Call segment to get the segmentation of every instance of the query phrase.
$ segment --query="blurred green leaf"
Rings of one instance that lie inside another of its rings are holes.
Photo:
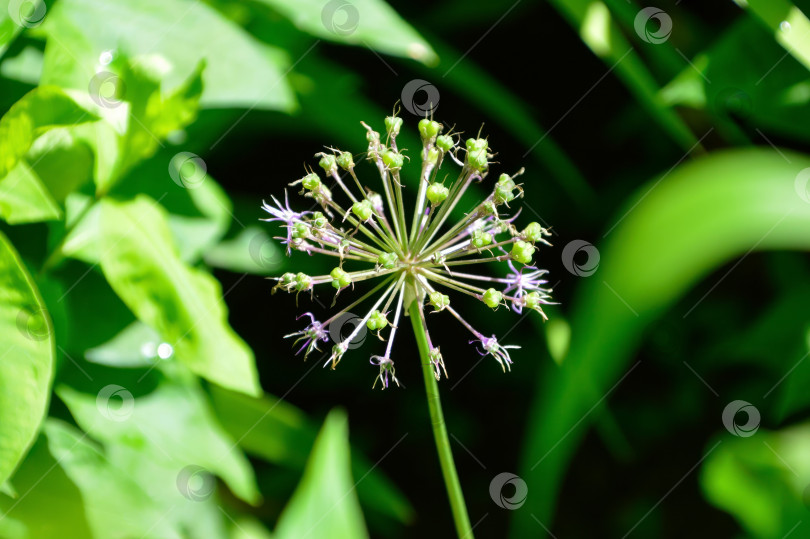
[[[700,279],[723,264],[754,249],[810,249],[810,207],[799,173],[810,166],[809,157],[784,151],[751,149],[721,152],[687,163],[647,185],[633,198],[606,233],[607,243],[599,247],[602,262],[594,276],[581,281],[571,317],[571,341],[569,351],[560,368],[548,364],[542,375],[531,411],[528,437],[524,451],[522,476],[534,494],[527,502],[535,516],[548,525],[564,470],[589,421],[589,410],[594,410],[625,370],[644,328]],[[536,529],[536,523],[526,511],[515,512],[515,534]],[[700,301],[684,314],[684,318],[700,305]]]
[[[53,375],[54,353],[53,330],[49,316],[37,289],[16,251],[4,235],[0,234],[0,485],[9,478],[36,438],[48,406]]]
[[[124,538],[149,536],[181,539],[182,535],[164,516],[166,509],[160,506],[151,498],[131,479],[122,473],[109,462],[104,454],[79,431],[66,423],[55,419],[48,419],[44,426],[50,451],[57,462],[81,493],[87,519],[94,537],[115,538]]]
[[[302,468],[306,462],[306,450],[315,444],[317,433],[316,425],[301,410],[279,398],[266,394],[260,398],[254,398],[212,386],[211,393],[214,409],[224,427],[248,453],[269,461],[297,469]],[[355,453],[351,457],[354,476],[365,478],[356,487],[362,506],[394,518],[403,523],[409,523],[414,517],[414,511],[411,505],[392,482],[361,455]]]
[[[435,52],[425,40],[383,0],[354,0],[350,2],[343,0],[300,0],[294,3],[281,0],[254,0],[267,5],[288,19],[299,29],[321,38],[348,44],[361,45],[382,53],[412,58],[426,64],[433,64],[438,59]]]
[[[111,286],[139,319],[154,328],[174,348],[177,358],[187,364],[195,373],[225,387],[255,395],[260,394],[259,386],[252,352],[228,325],[226,311],[219,284],[210,274],[189,267],[180,260],[170,234],[165,213],[156,202],[145,196],[140,196],[126,203],[104,199],[100,201],[101,267]]]
[[[159,360],[158,349],[163,342],[157,332],[147,325],[139,321],[134,321],[109,341],[85,351],[85,358],[91,362],[114,367],[134,368],[141,367],[149,367]],[[169,349],[164,347],[164,355]]]
[[[31,0],[27,2],[23,2],[19,0],[0,0],[0,57],[1,59],[11,42],[26,28],[35,28],[40,24],[47,12],[47,8],[43,0]]]
[[[240,107],[289,111],[295,107],[294,98],[284,78],[288,60],[283,52],[258,41],[204,3],[191,0],[140,0],[136,2],[105,2],[101,0],[61,0],[51,10],[42,27],[49,39],[46,47],[42,82],[87,91],[92,80],[100,74],[104,75],[105,64],[99,60],[102,51],[108,51],[114,56],[124,53],[137,63],[158,56],[164,69],[162,80],[164,90],[172,91],[189,79],[204,58],[207,66],[203,75],[204,92],[201,99],[202,107]]]
[[[663,102],[658,93],[660,88],[654,78],[615,22],[607,6],[601,0],[552,0],[551,4],[558,10],[579,33],[580,37],[596,56],[603,60],[608,67],[625,85],[639,102],[672,138],[677,143],[685,150],[689,150],[698,145],[698,140],[679,116]]]
[[[15,474],[14,482],[21,494],[17,498],[0,494],[0,536],[10,539],[61,539],[67,537],[87,538],[92,537],[85,512],[85,502],[80,491],[65,473],[59,462],[49,452],[46,437],[40,435]]]
[[[177,475],[186,465],[200,466],[221,477],[236,495],[254,505],[260,499],[250,464],[233,441],[216,421],[203,393],[195,383],[165,380],[153,391],[132,401],[131,414],[123,420],[117,415],[100,413],[96,406],[114,406],[111,402],[97,403],[97,396],[79,392],[67,386],[59,386],[55,392],[66,404],[79,425],[98,441],[108,447],[111,460],[115,459],[115,444],[134,450],[140,458],[156,461]],[[176,489],[170,489],[177,495]]]
[[[39,86],[14,104],[0,119],[0,179],[10,172],[30,149],[36,138],[53,127],[76,125],[81,122],[87,122],[97,119],[90,113],[81,107],[70,97],[59,88],[52,86]]]
[[[284,252],[277,242],[271,239],[263,229],[257,226],[249,226],[241,231],[236,237],[219,243],[205,253],[204,258],[207,265],[240,273],[248,273],[260,275],[271,275],[278,272],[284,263]]]
[[[41,51],[31,46],[27,46],[18,54],[15,57],[7,58],[0,63],[0,74],[5,78],[18,81],[32,85],[37,85],[41,75],[43,59],[43,55]],[[0,0],[0,9],[1,11],[3,2]],[[4,23],[0,21],[0,29]],[[2,45],[0,45],[0,50],[2,50]],[[0,30],[0,34],[4,30]]]
[[[19,161],[0,181],[0,218],[11,224],[27,223],[61,219],[63,213],[40,179],[25,161]]]
[[[810,70],[810,22],[802,11],[791,2],[787,0],[747,0],[742,6],[751,10],[773,33],[775,40],[789,53]]]
[[[742,438],[724,437],[716,450],[709,454],[701,469],[701,482],[705,495],[711,503],[733,515],[753,537],[763,538],[786,537],[795,531],[796,538],[806,534],[810,524],[805,523],[809,503],[808,490],[810,483],[810,425],[804,424],[775,432],[768,432],[761,429],[751,436]]]
[[[368,536],[360,506],[355,491],[356,486],[351,474],[347,419],[344,412],[334,409],[327,417],[314,445],[301,480],[295,492],[282,513],[273,534],[276,539],[296,539],[308,536],[355,539]]]

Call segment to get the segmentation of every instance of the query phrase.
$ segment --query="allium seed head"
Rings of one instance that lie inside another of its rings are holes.
[[[311,171],[290,185],[301,185],[300,194],[312,200],[320,208],[297,212],[291,209],[286,191],[283,205],[274,197],[262,206],[271,216],[264,220],[279,222],[287,234],[276,238],[286,245],[288,255],[294,250],[338,259],[329,274],[313,276],[300,272],[288,272],[275,279],[274,291],[314,294],[318,285],[330,284],[338,295],[364,281],[377,281],[377,285],[322,323],[310,313],[304,313],[311,321],[303,330],[290,334],[306,357],[328,339],[330,324],[362,304],[370,304],[348,335],[331,335],[335,343],[324,365],[337,366],[361,331],[371,330],[386,343],[384,354],[371,356],[371,363],[379,368],[376,382],[386,389],[392,381],[398,385],[391,353],[401,317],[409,308],[415,309],[426,329],[426,307],[451,315],[472,333],[480,354],[494,357],[505,372],[513,364],[508,350],[518,347],[500,344],[495,336],[487,337],[472,327],[451,304],[448,292],[470,295],[496,311],[501,304],[519,313],[525,307],[544,315],[542,306],[550,303],[550,290],[543,288],[545,271],[531,266],[538,244],[547,244],[548,231],[535,221],[519,231],[513,223],[520,212],[504,213],[523,193],[523,186],[514,181],[518,174],[501,174],[487,197],[465,215],[458,204],[471,185],[485,180],[493,156],[486,138],[468,138],[462,148],[456,144],[457,134],[442,134],[442,125],[430,117],[419,121],[418,130],[423,146],[416,162],[421,166],[412,214],[405,214],[405,198],[410,184],[403,175],[412,153],[397,147],[396,138],[403,127],[403,120],[395,115],[385,118],[385,138],[366,124],[367,158],[381,179],[377,187],[363,184],[352,153],[332,148],[317,155],[323,176]],[[435,378],[447,375],[443,356],[425,329],[428,355]],[[491,276],[466,270],[462,266],[481,267],[482,263],[506,265],[506,276]],[[447,182],[438,178],[440,169],[455,164],[461,167],[455,179]]]

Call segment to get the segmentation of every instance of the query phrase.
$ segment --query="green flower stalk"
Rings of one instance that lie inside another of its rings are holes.
[[[385,119],[386,137],[364,123],[368,145],[364,157],[375,167],[381,181],[378,187],[360,181],[354,154],[334,149],[317,154],[323,177],[311,171],[289,185],[300,187],[300,194],[312,200],[319,211],[296,211],[291,209],[286,191],[283,205],[274,197],[262,206],[271,216],[265,220],[281,223],[287,234],[278,238],[287,246],[288,255],[294,250],[333,258],[336,264],[329,274],[315,276],[290,272],[276,278],[274,290],[313,295],[320,284],[340,294],[363,281],[378,281],[376,286],[321,323],[309,312],[310,325],[292,334],[305,358],[329,338],[329,324],[349,311],[363,305],[365,314],[347,338],[337,338],[325,366],[336,367],[348,350],[348,345],[362,329],[368,328],[386,343],[382,355],[371,356],[371,363],[379,369],[376,381],[384,390],[397,381],[392,352],[401,317],[410,315],[422,358],[437,445],[459,534],[467,535],[470,529],[443,422],[436,383],[447,372],[444,358],[427,331],[427,313],[452,316],[470,332],[480,354],[492,356],[505,372],[513,364],[508,350],[518,347],[501,344],[494,335],[488,336],[474,328],[452,304],[450,294],[464,294],[497,311],[500,305],[519,313],[525,308],[536,311],[545,319],[542,306],[550,303],[550,290],[544,288],[546,271],[535,268],[533,261],[539,244],[547,244],[548,231],[535,221],[520,230],[513,224],[519,212],[512,207],[523,195],[523,186],[515,181],[523,169],[512,175],[502,173],[487,197],[453,224],[449,224],[462,198],[472,184],[484,182],[493,156],[485,138],[470,138],[460,147],[456,133],[442,134],[443,126],[430,118],[419,121],[418,128],[422,143],[418,188],[412,214],[405,213],[403,170],[413,162],[396,144],[404,121],[394,115]],[[483,268],[485,263],[502,263],[506,270],[501,276],[490,276],[464,267]],[[441,167],[461,167],[454,181],[437,180]]]

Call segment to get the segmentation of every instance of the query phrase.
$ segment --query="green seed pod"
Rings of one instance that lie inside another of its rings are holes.
[[[380,140],[380,136],[379,132],[369,130],[369,131],[366,132],[366,138],[369,143],[374,145],[378,144]]]
[[[426,156],[425,161],[431,164],[436,165],[438,162],[441,152],[437,149],[435,147],[431,147],[428,151]]]
[[[452,137],[448,135],[442,135],[437,137],[436,145],[441,151],[446,153],[452,149],[456,145]]]
[[[540,224],[536,222],[532,222],[524,228],[520,235],[523,239],[527,241],[534,242],[541,241],[543,237],[544,229]]]
[[[471,138],[466,140],[465,144],[468,152],[479,151],[484,150],[485,152],[488,148],[488,141],[485,139],[475,139]]]
[[[286,288],[290,288],[295,285],[296,279],[296,275],[291,272],[284,273],[279,281],[279,286]]]
[[[307,290],[307,289],[311,288],[312,284],[312,279],[309,275],[299,272],[295,277],[295,286],[296,290],[301,291]]]
[[[485,215],[493,215],[497,216],[498,212],[497,208],[494,202],[490,200],[486,200],[482,205],[482,210]]]
[[[540,308],[542,301],[540,293],[536,291],[533,291],[523,296],[522,300],[525,307],[535,310]]]
[[[314,228],[318,229],[322,228],[328,224],[328,220],[321,211],[315,211],[310,219],[310,223]]]
[[[501,292],[493,288],[490,288],[483,294],[482,299],[485,304],[491,308],[496,309],[501,303],[503,296]]]
[[[334,155],[327,154],[323,154],[318,164],[323,168],[327,175],[330,175],[337,171],[336,159]]]
[[[479,229],[474,229],[471,235],[471,245],[476,248],[480,249],[492,243],[492,235],[489,233]]]
[[[418,129],[421,137],[424,141],[431,141],[438,135],[442,128],[441,124],[435,121],[430,120],[426,118],[421,120],[418,125]]]
[[[346,287],[353,282],[352,281],[351,277],[343,270],[340,267],[336,267],[329,273],[333,280],[331,284],[335,288],[339,290]]]
[[[292,230],[292,237],[296,239],[307,238],[309,235],[309,228],[304,222],[298,222],[293,225]]]
[[[385,122],[386,129],[389,135],[395,137],[400,133],[400,130],[403,123],[403,119],[398,117],[390,116],[385,118],[384,122]]]
[[[514,200],[515,196],[512,191],[512,189],[501,185],[498,185],[495,190],[493,196],[494,200],[498,205],[507,204],[513,200]]]
[[[338,156],[336,162],[343,170],[348,171],[354,168],[354,163],[352,154],[349,152],[341,152]]]
[[[401,169],[404,163],[404,156],[401,154],[392,150],[388,150],[382,155],[383,162],[388,169],[392,171],[397,171]]]
[[[377,331],[383,329],[387,326],[388,322],[384,314],[378,310],[374,310],[371,314],[366,322],[367,328],[373,331]]]
[[[435,183],[430,184],[427,190],[426,194],[427,198],[431,203],[432,205],[436,206],[440,204],[448,197],[449,193],[449,189],[442,184],[437,182],[433,182]]]
[[[530,243],[523,241],[518,241],[514,243],[510,253],[510,257],[515,260],[524,264],[531,264],[534,251],[534,246]]]
[[[507,174],[501,174],[498,180],[497,184],[499,187],[503,187],[510,190],[514,189],[516,185],[512,178]]]
[[[377,263],[383,268],[388,270],[396,268],[398,261],[398,256],[394,253],[383,253],[378,256]]]
[[[321,181],[317,174],[311,173],[302,178],[302,184],[304,188],[311,191],[317,189],[321,185]]]
[[[450,302],[449,296],[442,294],[438,291],[434,291],[429,294],[429,302],[431,306],[433,306],[436,311],[440,311],[449,306]]]
[[[372,205],[369,200],[363,200],[354,203],[352,207],[352,211],[360,220],[364,222],[369,220],[373,214]]]
[[[486,170],[488,166],[488,159],[487,152],[488,144],[485,139],[469,139],[466,141],[467,153],[467,164],[474,170],[478,172],[482,172]]]

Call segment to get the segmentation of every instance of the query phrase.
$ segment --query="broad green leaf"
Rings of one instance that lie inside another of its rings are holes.
[[[260,393],[253,355],[249,348],[228,325],[226,309],[219,284],[210,274],[187,266],[179,258],[170,234],[165,213],[150,197],[140,196],[131,201],[122,202],[105,199],[101,201],[100,227],[101,267],[107,280],[118,295],[139,319],[153,328],[172,346],[178,359],[187,364],[193,372],[225,387],[255,395]]]
[[[314,445],[301,480],[295,492],[280,516],[272,537],[278,539],[296,539],[309,536],[354,539],[368,536],[360,507],[355,491],[355,483],[351,475],[348,433],[348,422],[344,412],[333,410],[327,417]]]
[[[438,58],[428,43],[403,19],[384,0],[355,0],[351,2],[340,0],[303,0],[293,3],[282,0],[255,0],[267,5],[288,19],[301,30],[322,38],[343,43],[364,46],[382,53],[411,58],[426,64],[434,64]]]
[[[219,243],[205,253],[204,260],[208,265],[240,273],[248,273],[262,275],[271,275],[277,273],[284,263],[285,254],[282,247],[275,241],[261,228],[257,226],[249,226],[241,231],[236,237]]]
[[[141,0],[137,2],[106,2],[102,0],[65,0],[55,3],[42,27],[50,38],[46,47],[43,75],[43,82],[86,91],[99,68],[102,72],[106,66],[100,60],[103,51],[110,51],[113,56],[124,53],[137,61],[148,55],[161,57],[165,68],[161,82],[165,90],[171,91],[188,79],[203,59],[207,66],[203,75],[204,92],[200,103],[207,107],[240,107],[290,111],[296,104],[285,78],[288,61],[283,52],[261,43],[204,3],[191,0]]]
[[[61,539],[67,537],[87,538],[92,537],[81,492],[65,473],[59,462],[49,452],[46,436],[40,435],[15,474],[14,480],[19,496],[11,497],[0,493],[0,537],[12,539]]]
[[[776,131],[794,137],[808,139],[808,134],[804,126],[810,119],[808,108],[810,101],[810,80],[807,69],[793,58],[786,58],[783,49],[769,37],[767,30],[750,18],[743,18],[723,33],[713,46],[692,60],[693,65],[685,67],[681,74],[662,90],[661,95],[669,104],[679,104],[705,110],[716,119],[720,129],[734,129],[730,123],[732,116],[747,124],[769,131]],[[739,62],[741,56],[745,58],[745,62]]]
[[[34,283],[16,252],[5,236],[0,233],[0,484],[9,478],[36,438],[48,405],[53,374],[54,354],[53,332],[49,316]]]
[[[720,440],[720,445],[705,459],[701,471],[701,485],[706,496],[711,503],[731,514],[752,537],[761,538],[786,537],[792,533],[797,537],[805,537],[810,529],[810,523],[806,523],[807,505],[807,488],[810,483],[810,425],[804,423],[775,433],[760,429],[753,436],[736,438],[728,435]]]
[[[592,417],[587,413],[631,367],[629,362],[645,328],[698,281],[723,264],[754,249],[810,249],[810,205],[800,172],[810,166],[808,156],[768,148],[716,153],[674,169],[671,173],[646,185],[610,223],[605,244],[597,244],[602,262],[594,276],[582,278],[570,318],[571,336],[569,352],[560,365],[546,365],[532,407],[521,476],[535,494],[527,499],[528,511],[515,512],[515,535],[537,529],[531,513],[548,525],[557,492],[567,464]]]
[[[237,496],[255,505],[259,496],[250,464],[233,441],[217,423],[203,393],[195,382],[166,381],[160,383],[155,390],[134,400],[130,415],[123,421],[115,415],[103,415],[97,408],[97,395],[82,393],[67,386],[57,387],[57,394],[66,404],[79,425],[94,438],[109,448],[111,461],[115,459],[115,446],[123,446],[141,453],[140,457],[156,461],[169,469],[174,469],[174,477],[186,466],[197,465],[222,478]]]
[[[267,394],[260,398],[250,397],[212,386],[211,393],[214,409],[224,427],[246,452],[274,463],[293,468],[302,468],[306,461],[306,449],[312,447],[317,435],[317,426],[299,409],[283,400]],[[352,457],[352,467],[355,477],[365,477],[356,487],[363,508],[376,511],[407,524],[414,518],[414,509],[393,483],[360,454],[354,453]]]
[[[38,84],[41,76],[43,55],[41,51],[31,46],[26,46],[19,54],[12,58],[7,58],[0,63],[0,74],[5,78],[25,83],[34,86]],[[0,2],[0,9],[2,9],[2,2]],[[0,22],[0,27],[4,24]]]
[[[86,350],[85,357],[88,361],[113,367],[128,368],[148,367],[154,365],[159,360],[168,358],[173,351],[168,343],[164,343],[157,332],[147,325],[139,321],[135,321],[125,328],[111,340],[91,349]],[[167,357],[161,359],[161,355]]]
[[[0,218],[11,224],[18,224],[61,219],[63,213],[37,175],[26,162],[21,160],[0,180]]]
[[[96,117],[81,107],[61,89],[53,86],[40,86],[27,94],[10,108],[0,120],[0,178],[4,177],[18,163],[31,147],[37,137],[53,127],[68,126],[97,119]]]
[[[47,419],[44,428],[50,452],[67,475],[80,491],[84,504],[86,516],[94,537],[122,538],[150,536],[181,539],[181,531],[173,527],[171,520],[164,518],[168,508],[161,507],[129,477],[112,465],[102,451],[89,441],[86,435],[64,422],[54,419]]]

